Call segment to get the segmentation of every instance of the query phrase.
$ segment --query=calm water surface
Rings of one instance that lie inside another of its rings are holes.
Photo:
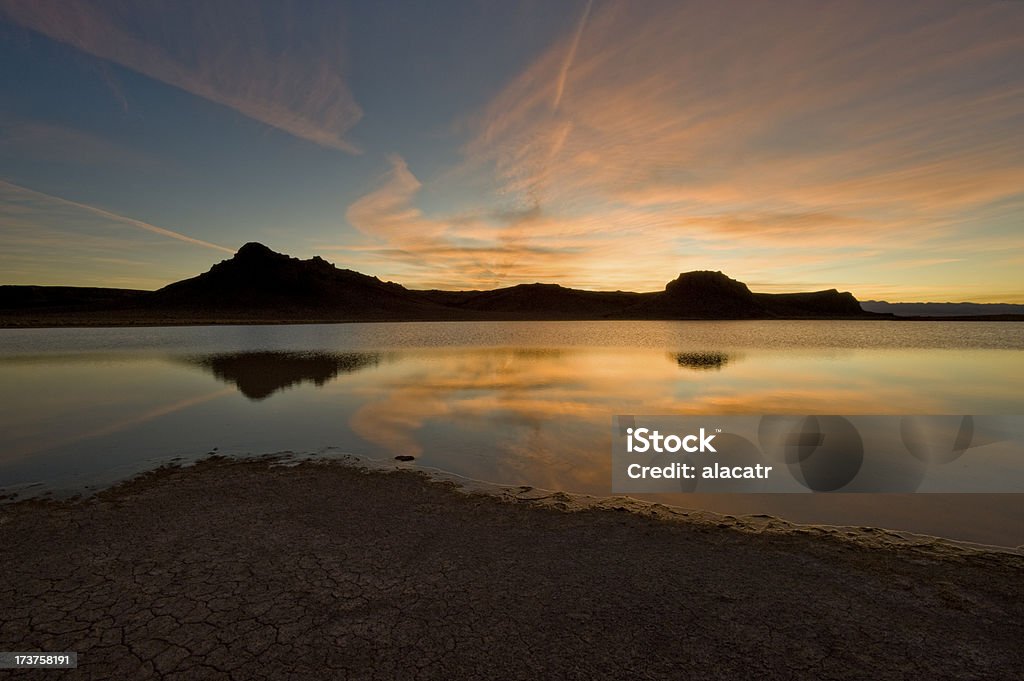
[[[420,464],[480,480],[605,495],[610,492],[610,417],[615,414],[837,413],[844,414],[1024,414],[1024,325],[1015,323],[758,321],[754,322],[560,322],[360,324],[337,325],[1,330],[0,340],[0,486],[20,492],[65,491],[105,484],[176,457],[195,458],[209,453],[257,454],[330,448],[382,460],[408,453]],[[658,501],[730,513],[768,513],[799,522],[881,526],[1004,545],[1024,544],[1024,499],[1017,495],[677,495]]]

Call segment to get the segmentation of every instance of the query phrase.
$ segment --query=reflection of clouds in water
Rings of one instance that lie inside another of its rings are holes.
[[[369,401],[353,415],[350,425],[357,434],[398,454],[421,454],[424,449],[413,434],[429,419],[445,416],[449,425],[464,426],[486,420],[504,431],[495,433],[497,440],[516,428],[535,426],[553,418],[589,417],[593,409],[587,402],[607,399],[595,386],[596,372],[585,370],[586,354],[563,355],[557,352],[490,349],[462,351],[458,353],[411,353],[396,371],[386,372],[372,384],[363,384],[355,390]]]
[[[882,382],[870,372],[837,372],[834,366],[771,359],[730,365],[729,371],[672,371],[663,351],[605,348],[528,352],[505,348],[402,352],[401,359],[350,388],[364,403],[351,418],[350,426],[357,435],[396,454],[430,455],[432,464],[471,476],[466,456],[431,445],[437,435],[421,432],[432,421],[467,443],[471,433],[485,433],[480,454],[490,461],[488,474],[500,480],[529,480],[538,486],[597,493],[609,492],[611,416],[618,414],[816,413],[827,404],[829,412],[878,414],[911,402],[924,411],[941,411],[943,400],[918,394],[912,384]]]
[[[752,388],[740,394],[715,388],[699,397],[699,401],[691,404],[691,409],[681,410],[686,413],[729,414],[755,413],[760,414],[803,413],[819,412],[823,410],[848,414],[866,414],[891,412],[907,404],[913,404],[914,408],[923,412],[940,410],[946,402],[933,396],[923,395],[905,386],[867,386],[868,380],[862,385],[853,382],[847,387],[824,386],[820,387],[780,384],[773,386]]]
[[[610,476],[609,455],[611,440],[609,432],[595,425],[591,428],[535,428],[501,444],[500,456],[496,463],[497,480],[523,480],[534,486],[555,490],[567,489],[607,493]]]
[[[478,350],[458,353],[411,353],[396,371],[387,372],[371,384],[363,384],[354,390],[367,401],[352,417],[350,424],[354,431],[366,440],[382,446],[396,454],[421,455],[424,449],[413,434],[429,419],[447,415],[451,424],[458,425],[460,420],[476,419],[498,410],[528,415],[536,409],[516,410],[507,400],[516,395],[534,395],[534,405],[542,404],[547,391],[571,379],[570,375],[559,372],[539,373],[525,369],[539,363],[548,364],[547,355],[503,350]],[[498,400],[484,407],[476,402]]]
[[[611,417],[618,414],[908,414],[1020,413],[1024,355],[1017,350],[850,349],[714,344],[714,336],[728,336],[729,329],[762,329],[760,325],[678,324],[675,328],[700,337],[692,343],[665,337],[660,323],[643,324],[645,346],[623,326],[607,323],[601,329],[634,345],[584,345],[579,325],[512,325],[503,346],[468,346],[459,333],[487,325],[368,325],[240,329],[187,329],[188,334],[241,333],[245,343],[190,344],[181,329],[160,329],[159,337],[168,341],[154,351],[114,353],[76,335],[74,344],[93,348],[90,352],[25,348],[0,360],[0,426],[6,445],[0,455],[5,467],[17,451],[47,452],[18,460],[26,479],[39,479],[70,460],[88,474],[114,460],[207,451],[209,446],[256,452],[330,444],[373,457],[376,450],[421,456],[424,464],[471,478],[604,495],[609,494]],[[878,496],[727,495],[681,495],[677,492],[658,501],[727,512],[774,513],[795,520],[880,525],[1019,544],[1021,505],[1013,496]],[[294,362],[291,389],[255,402],[239,394],[253,375],[215,376],[209,368],[167,357],[167,352],[228,355],[332,346],[350,352],[364,347],[371,356],[383,345],[379,363],[332,378]],[[679,367],[675,353],[713,351],[743,358],[729,363],[719,372]],[[943,438],[922,440],[929,458],[958,450],[959,421]],[[397,348],[365,334],[414,333],[415,347]],[[522,330],[550,329],[524,349]],[[815,328],[847,333],[850,326],[819,323]],[[326,335],[335,332],[360,333],[358,341]],[[285,334],[288,342],[266,343],[271,332]],[[962,325],[962,329],[1006,329],[1000,325]],[[974,423],[972,444],[979,445],[979,421]],[[131,341],[139,330],[115,331]],[[899,472],[886,468],[884,478],[897,480]],[[865,438],[865,453],[879,449]],[[454,344],[427,349],[427,342]]]
[[[421,428],[428,419],[450,414],[450,409],[433,391],[410,388],[396,392],[392,397],[383,401],[373,402],[359,408],[351,418],[349,425],[356,434],[368,441],[381,446],[395,454],[418,456],[423,453],[423,448],[416,439],[415,432]]]

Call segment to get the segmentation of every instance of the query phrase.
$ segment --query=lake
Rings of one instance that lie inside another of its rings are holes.
[[[1024,414],[1024,324],[968,322],[806,321],[597,322],[429,323],[0,330],[0,486],[20,497],[47,492],[66,493],[95,488],[174,459],[192,460],[209,454],[256,455],[286,451],[348,453],[383,461],[409,454],[420,465],[478,480],[602,495],[610,494],[610,423],[614,414]],[[871,525],[1001,545],[1024,545],[1023,495],[742,495],[676,494],[650,498],[669,504],[734,514],[765,513],[804,523]]]

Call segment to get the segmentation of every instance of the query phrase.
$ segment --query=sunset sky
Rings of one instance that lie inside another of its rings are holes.
[[[972,0],[617,2],[611,0],[418,2],[89,2],[81,0],[0,0],[0,284],[48,284],[155,288],[205,270],[251,240],[302,258],[321,255],[333,263],[417,288],[488,288],[538,281],[592,289],[657,290],[683,270],[717,269],[764,292],[841,288],[865,299],[1024,303],[1024,2]]]

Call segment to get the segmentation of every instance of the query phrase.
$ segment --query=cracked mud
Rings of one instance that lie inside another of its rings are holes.
[[[0,508],[0,650],[78,651],[79,669],[66,671],[0,671],[0,679],[257,679],[666,678],[705,679],[1011,679],[1024,677],[1024,558],[951,547],[873,545],[869,542],[812,532],[753,532],[704,521],[671,521],[615,510],[562,511],[547,505],[463,493],[411,473],[374,473],[340,465],[207,462],[190,468],[160,471],[81,503],[22,503]]]

